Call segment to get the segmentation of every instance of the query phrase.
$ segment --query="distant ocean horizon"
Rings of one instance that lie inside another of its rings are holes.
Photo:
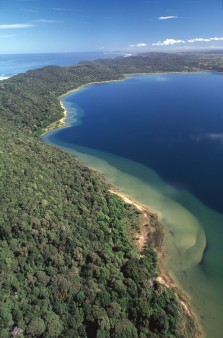
[[[129,56],[129,54],[121,53],[99,52],[70,52],[68,53],[47,53],[25,54],[0,54],[0,80],[3,80],[18,74],[23,73],[29,70],[35,69],[51,65],[60,66],[70,66],[78,63],[82,61],[89,61],[98,59],[113,58],[120,56]]]

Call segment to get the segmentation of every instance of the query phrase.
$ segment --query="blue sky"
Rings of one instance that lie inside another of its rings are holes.
[[[122,51],[128,53],[152,51],[185,50],[223,48],[223,0],[112,0],[108,1],[104,0],[0,0],[0,53],[30,53],[53,52],[98,51]]]

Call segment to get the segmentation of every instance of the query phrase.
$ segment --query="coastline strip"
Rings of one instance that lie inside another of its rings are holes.
[[[125,77],[120,79],[108,80],[91,82],[81,85],[76,88],[72,89],[61,95],[58,98],[60,102],[60,105],[63,111],[63,117],[60,119],[54,122],[46,128],[45,127],[44,132],[42,135],[52,130],[61,128],[66,126],[66,125],[65,121],[68,115],[67,109],[66,108],[62,100],[65,97],[84,88],[85,87],[96,84],[100,84],[114,82],[124,81],[127,78]]]
[[[185,293],[185,291],[176,284],[173,277],[165,268],[164,264],[165,254],[163,250],[162,239],[159,245],[153,245],[153,250],[154,248],[158,255],[158,268],[159,274],[156,280],[161,284],[172,289],[178,301],[181,305],[183,312],[191,318],[198,327],[197,328],[196,338],[200,338],[204,337],[204,332],[202,332],[202,327],[199,320],[193,311],[191,304],[189,295]],[[145,223],[149,223],[147,222],[150,221],[150,216],[154,217],[155,215],[157,218],[157,223],[162,216],[161,213],[138,202],[132,199],[127,195],[117,190],[117,188],[111,187],[109,190],[109,192],[118,196],[123,200],[123,202],[134,206],[141,212],[143,217],[143,221],[141,225],[139,237],[137,243],[135,243],[137,248],[141,252],[148,243],[148,236],[150,232],[157,231],[151,228],[151,226],[145,226]]]

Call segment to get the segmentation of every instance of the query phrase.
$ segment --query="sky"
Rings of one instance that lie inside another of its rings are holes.
[[[153,51],[187,51],[201,49],[210,50],[223,48],[223,0],[107,0],[0,0],[0,54],[4,54],[64,52],[96,52],[100,51],[134,53]]]

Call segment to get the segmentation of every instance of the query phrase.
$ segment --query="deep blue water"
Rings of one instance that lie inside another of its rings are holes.
[[[208,206],[223,213],[223,97],[222,93],[223,81],[223,75],[208,73],[200,74],[177,74],[153,76],[137,76],[121,82],[103,84],[90,86],[69,96],[65,100],[66,105],[76,108],[79,113],[79,123],[75,123],[70,127],[57,131],[56,137],[59,141],[96,149],[115,154],[143,164],[153,169],[168,183],[177,188],[186,190],[192,193]]]
[[[74,53],[56,53],[34,54],[0,54],[0,80],[21,73],[26,72],[27,70],[39,68],[50,65],[65,66],[73,65],[82,61],[94,60],[100,58],[112,58],[117,56],[117,54],[108,54],[99,52],[95,52],[83,53],[78,52]]]
[[[64,98],[64,103],[69,112],[66,128],[52,131],[43,136],[42,141],[72,153],[89,166],[102,172],[109,182],[137,201],[160,212],[165,231],[164,239],[167,268],[189,295],[195,311],[201,322],[207,338],[221,338],[223,330],[222,318],[223,302],[223,248],[222,244],[223,232],[223,112],[223,98],[222,93],[223,75],[215,73],[196,73],[192,74],[181,74],[136,76],[120,82],[97,84],[88,86]]]

